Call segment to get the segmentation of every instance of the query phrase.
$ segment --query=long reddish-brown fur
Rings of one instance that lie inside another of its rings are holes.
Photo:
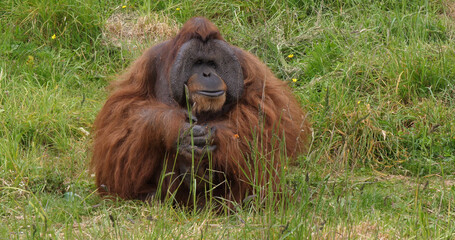
[[[91,164],[101,193],[114,195],[128,199],[144,199],[151,194],[160,194],[162,198],[174,192],[177,200],[183,202],[188,201],[190,193],[188,189],[183,189],[177,180],[179,174],[175,162],[180,160],[175,145],[187,116],[184,108],[174,101],[160,101],[159,92],[169,87],[168,78],[170,68],[181,45],[191,39],[196,38],[203,40],[215,39],[224,40],[215,25],[203,18],[193,18],[186,23],[175,38],[155,46],[146,51],[117,82],[113,83],[114,90],[94,122],[95,136]],[[216,127],[214,143],[217,147],[212,156],[212,168],[223,173],[226,179],[224,185],[217,190],[213,194],[235,202],[241,202],[247,194],[251,194],[253,185],[276,190],[278,185],[280,168],[285,162],[284,156],[294,157],[304,151],[311,131],[307,116],[302,110],[286,84],[275,77],[271,71],[257,58],[248,52],[232,46],[241,64],[244,77],[244,90],[241,98],[231,109],[207,120],[204,124]]]

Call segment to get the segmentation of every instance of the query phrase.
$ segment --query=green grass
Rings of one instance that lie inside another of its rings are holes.
[[[455,239],[455,177],[455,4],[449,0],[405,1],[371,1],[365,0],[333,1],[138,1],[22,0],[2,0],[0,7],[0,239],[52,238],[89,239],[220,239],[398,239]],[[296,165],[288,168],[283,180],[290,195],[278,208],[253,203],[232,214],[217,214],[207,209],[193,211],[174,207],[168,202],[145,202],[102,199],[95,192],[94,179],[87,170],[90,154],[92,122],[108,95],[105,86],[146,48],[168,37],[149,31],[143,39],[138,33],[115,40],[106,28],[110,16],[133,16],[132,23],[140,17],[168,24],[169,31],[179,27],[189,18],[198,15],[206,16],[218,25],[227,40],[257,55],[282,79],[290,85],[313,122],[314,134],[309,154],[299,157]]]

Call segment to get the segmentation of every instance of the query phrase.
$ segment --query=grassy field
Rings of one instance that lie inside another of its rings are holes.
[[[385,0],[381,1],[365,0],[213,1],[183,1],[1,0],[0,8],[0,239],[324,239],[455,239],[455,2],[448,0]],[[145,202],[103,199],[96,194],[93,176],[88,171],[90,153],[92,124],[108,93],[105,87],[148,47],[172,36],[187,19],[197,15],[206,17],[216,23],[228,41],[257,55],[282,79],[287,82],[311,117],[314,132],[309,153],[297,159],[297,164],[288,168],[285,180],[290,196],[285,205],[275,208],[253,204],[244,207],[231,214],[217,214],[207,209],[195,211],[173,207],[167,202]]]

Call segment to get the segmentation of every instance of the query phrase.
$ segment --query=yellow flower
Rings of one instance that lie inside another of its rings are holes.
[[[357,104],[360,104],[361,102],[362,101],[358,101]]]
[[[181,9],[177,7],[176,10],[176,11],[180,11]]]
[[[57,38],[55,34],[53,34],[51,38],[53,39],[53,40]]]
[[[124,5],[122,7],[123,9],[127,7],[128,6]]]
[[[237,135],[236,133],[233,137],[236,139],[240,138],[239,137],[238,133]]]
[[[27,60],[26,63],[28,65],[34,65],[34,57],[31,55],[29,55]]]
[[[294,83],[298,81],[296,80],[298,79],[294,78],[292,80]]]
[[[293,58],[295,56],[293,54],[289,54],[288,57],[289,58]]]

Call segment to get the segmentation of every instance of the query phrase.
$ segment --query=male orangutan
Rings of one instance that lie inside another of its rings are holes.
[[[275,77],[271,71],[253,55],[226,42],[215,25],[205,18],[197,17],[189,20],[174,38],[159,44],[146,51],[114,85],[114,90],[97,117],[94,124],[95,132],[92,165],[100,192],[128,199],[145,199],[151,196],[170,198],[185,205],[197,199],[197,205],[204,205],[209,192],[216,199],[221,199],[230,203],[239,203],[250,194],[263,195],[270,191],[279,191],[279,176],[288,156],[292,158],[305,150],[310,133],[310,124],[286,84]]]

